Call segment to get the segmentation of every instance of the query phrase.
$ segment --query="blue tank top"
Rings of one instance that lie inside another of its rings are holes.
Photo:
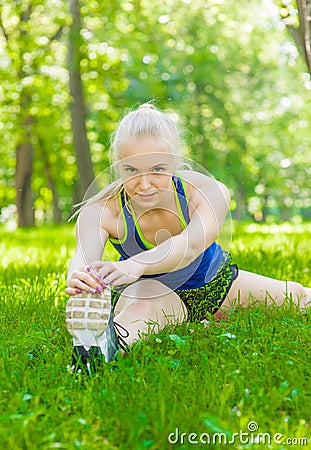
[[[153,278],[163,283],[174,290],[178,289],[183,290],[201,287],[214,277],[221,264],[223,256],[223,252],[220,245],[214,242],[189,265],[181,269],[171,272],[144,276],[141,278]],[[124,225],[124,235],[121,240],[110,238],[109,240],[121,256],[119,260],[123,260],[155,247],[147,242],[142,233],[135,217],[126,201],[125,196],[122,190],[119,196],[120,207]],[[190,221],[186,192],[183,180],[179,177],[173,174],[172,182],[175,193],[175,198],[180,221],[182,229],[185,229]]]

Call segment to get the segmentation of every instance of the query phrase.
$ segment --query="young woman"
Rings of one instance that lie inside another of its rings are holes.
[[[112,141],[113,162],[117,167],[120,178],[90,201],[82,208],[77,223],[77,248],[69,267],[66,293],[71,296],[67,308],[67,326],[74,338],[74,355],[85,363],[95,355],[104,355],[107,362],[113,358],[121,342],[128,347],[151,329],[154,333],[171,323],[180,323],[186,320],[204,320],[209,313],[220,315],[222,311],[237,304],[247,306],[254,300],[281,305],[286,297],[304,308],[311,299],[311,290],[296,282],[280,281],[238,269],[232,262],[230,254],[223,250],[215,241],[220,231],[229,208],[230,198],[229,192],[225,185],[207,176],[191,170],[178,170],[180,158],[180,143],[177,129],[170,117],[150,104],[143,104],[122,119]],[[101,261],[105,244],[109,239],[121,256],[119,262]],[[112,307],[109,299],[112,291]]]

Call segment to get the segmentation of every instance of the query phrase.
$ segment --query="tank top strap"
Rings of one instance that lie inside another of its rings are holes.
[[[123,219],[125,222],[127,228],[127,232],[133,228],[135,228],[135,226],[132,214],[127,204],[127,202],[125,196],[124,190],[121,190],[120,194],[119,192],[119,199],[121,211],[122,216],[123,214]]]
[[[125,192],[122,189],[118,196],[122,218],[124,226],[124,235],[122,240],[110,238],[112,244],[121,255],[124,260],[136,254],[154,247],[146,241],[139,228],[138,224],[136,224],[135,218],[127,201]],[[185,229],[190,221],[186,191],[184,182],[178,175],[172,175],[172,181],[175,193],[177,209],[182,229]]]
[[[122,250],[124,255],[132,256],[144,250],[148,250],[148,247],[141,237],[137,229],[133,215],[131,210],[127,202],[124,191],[122,190],[119,195],[121,211],[123,218],[124,225],[126,228],[126,237],[122,243]]]
[[[181,217],[181,212],[186,224],[189,224],[190,220],[188,204],[188,200],[184,180],[179,176],[174,174],[172,177],[173,184],[177,195],[177,206],[179,214]],[[180,210],[179,208],[180,205]]]

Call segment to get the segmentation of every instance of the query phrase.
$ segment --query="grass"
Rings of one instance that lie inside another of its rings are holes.
[[[71,341],[64,324],[64,311],[67,298],[63,293],[67,261],[74,250],[74,235],[72,225],[11,232],[1,231],[1,258],[3,267],[0,284],[1,297],[0,370],[0,448],[9,450],[82,449],[92,450],[121,449],[220,448],[286,449],[291,438],[295,448],[310,448],[311,439],[307,445],[298,439],[311,438],[310,424],[311,396],[310,382],[311,368],[310,364],[311,326],[308,315],[303,315],[289,301],[281,308],[272,307],[268,310],[260,305],[233,313],[226,322],[211,322],[207,328],[204,324],[185,324],[167,329],[159,335],[152,335],[135,346],[128,357],[101,368],[94,378],[73,377],[66,368],[70,361]],[[234,259],[241,268],[310,285],[310,225],[269,227],[244,224],[236,229],[231,249]],[[223,433],[221,444],[215,436],[216,443],[202,444],[215,433]],[[259,433],[268,433],[266,443],[251,442]],[[260,428],[252,434],[247,426],[256,428],[257,423]],[[225,436],[235,444],[224,445]],[[235,432],[247,434],[234,437]]]

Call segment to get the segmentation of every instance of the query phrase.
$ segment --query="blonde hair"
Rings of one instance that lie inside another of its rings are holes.
[[[158,140],[165,150],[178,156],[181,155],[181,145],[179,132],[172,118],[167,114],[163,112],[150,103],[145,103],[140,105],[137,109],[126,114],[121,120],[116,130],[112,135],[111,140],[110,155],[110,161],[115,172],[116,163],[122,155],[122,145],[127,142],[129,138],[133,137],[138,138],[143,138],[152,137]],[[80,208],[72,217],[75,217],[85,205],[89,205],[99,201],[107,201],[112,198],[117,196],[123,189],[122,180],[118,179],[102,190],[97,194],[79,204]]]
[[[156,138],[163,146],[169,152],[179,155],[180,153],[180,137],[176,126],[171,117],[167,114],[162,112],[150,103],[144,103],[136,110],[129,113],[121,120],[117,129],[112,135],[110,159],[112,163],[117,162],[121,155],[122,145],[131,137],[139,138],[152,137]]]

